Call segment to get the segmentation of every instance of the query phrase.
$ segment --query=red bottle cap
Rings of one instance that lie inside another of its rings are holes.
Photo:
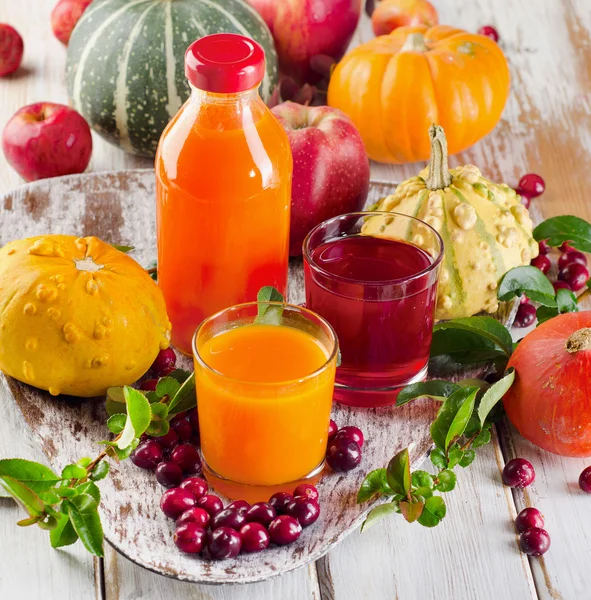
[[[192,85],[202,90],[215,93],[236,93],[248,90],[258,85],[262,80],[265,74],[265,56],[262,47],[255,41],[242,35],[226,33],[221,33],[203,37],[192,43],[187,50],[185,58],[185,73],[187,78]]]

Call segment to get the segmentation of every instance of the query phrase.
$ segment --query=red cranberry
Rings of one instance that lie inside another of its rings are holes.
[[[210,521],[210,517],[209,513],[202,508],[195,506],[185,511],[178,517],[176,521],[176,525],[179,526],[189,522],[194,522],[203,527],[203,528],[207,528]]]
[[[223,504],[220,498],[211,494],[207,494],[197,500],[197,505],[207,511],[212,518],[218,513],[223,510]]]
[[[313,524],[318,518],[320,514],[320,506],[318,502],[304,497],[296,497],[287,507],[287,514],[296,518],[299,523],[303,528]]]
[[[544,524],[544,519],[542,514],[538,509],[531,507],[527,507],[520,512],[516,517],[515,524],[517,531],[521,533],[533,527],[538,528],[543,528]]]
[[[516,458],[509,461],[505,466],[502,473],[502,479],[504,484],[510,487],[523,488],[528,486],[535,480],[535,471],[533,465],[525,459],[521,458]]]
[[[175,545],[183,552],[195,554],[201,552],[205,545],[207,538],[206,530],[198,524],[194,522],[187,522],[189,523],[181,524],[176,530],[173,537]]]
[[[318,500],[319,496],[318,491],[316,487],[310,484],[301,484],[295,488],[293,495],[295,497],[304,497],[313,500]]]
[[[337,435],[338,431],[338,427],[335,422],[335,421],[331,419],[329,423],[328,434],[328,439],[330,440],[334,438]]]
[[[532,198],[537,197],[544,193],[545,189],[545,183],[542,177],[536,174],[530,173],[523,176],[519,181],[519,188],[526,192]]]
[[[244,511],[240,511],[232,508],[226,508],[216,513],[212,519],[211,526],[212,529],[216,529],[220,527],[229,527],[238,531],[247,521]]]
[[[275,544],[282,545],[289,544],[297,540],[301,534],[302,528],[298,521],[294,517],[287,515],[280,515],[270,523],[268,530],[271,539]]]
[[[547,240],[541,240],[539,243],[539,253],[545,255],[551,252],[551,248],[548,244]]]
[[[579,485],[581,489],[586,493],[591,494],[591,465],[590,467],[585,468],[580,475],[579,480]]]
[[[576,250],[574,247],[570,246],[571,245],[567,242],[563,242],[559,248],[560,252],[565,253]]]
[[[199,477],[189,477],[182,482],[180,486],[183,489],[190,491],[196,499],[200,499],[208,493],[208,486],[207,482],[203,479]]]
[[[239,532],[242,540],[242,551],[250,553],[257,552],[265,549],[269,546],[270,538],[268,531],[264,526],[256,522],[251,522],[242,526]]]
[[[156,438],[158,442],[165,450],[171,450],[178,445],[179,438],[176,432],[171,428],[166,435]]]
[[[167,517],[174,519],[178,518],[185,511],[195,506],[197,502],[194,496],[187,490],[180,488],[173,488],[166,491],[161,498],[160,505],[161,509]]]
[[[542,273],[547,274],[551,267],[551,262],[549,258],[545,255],[539,255],[531,260],[531,265],[539,269]]]
[[[174,351],[170,347],[160,351],[154,362],[151,367],[151,369],[154,373],[160,377],[164,376],[163,372],[168,369],[173,369],[176,365],[176,355]]]
[[[556,293],[559,289],[567,289],[572,291],[570,286],[567,282],[563,281],[556,281],[552,283],[552,284]]]
[[[499,41],[499,36],[497,30],[493,27],[489,25],[486,25],[478,29],[478,33],[487,37],[488,37],[494,41],[497,42]]]
[[[197,409],[191,409],[189,413],[189,421],[193,428],[196,433],[200,432],[199,431],[199,426],[198,413]]]
[[[188,415],[188,411],[184,411],[180,413],[179,413],[173,417],[170,421],[171,428],[172,427],[173,427],[180,422],[184,421],[187,419]]]
[[[198,451],[195,447],[186,443],[178,446],[171,452],[171,459],[178,464],[185,473],[199,473],[201,470],[201,463]]]
[[[236,557],[239,553],[241,549],[241,538],[238,532],[228,527],[221,527],[216,529],[211,533],[208,545],[209,552],[212,558],[219,560],[227,559]]]
[[[569,264],[559,272],[559,279],[567,282],[573,291],[577,291],[584,288],[589,278],[589,270],[583,265],[575,262]]]
[[[274,506],[269,503],[263,502],[259,502],[252,505],[246,513],[246,518],[248,522],[255,522],[267,527],[271,521],[273,521],[277,516],[277,512]]]
[[[364,437],[362,431],[358,427],[352,426],[347,426],[340,429],[337,434],[336,438],[344,437],[350,439],[354,441],[358,444],[360,448],[363,446],[364,441]]]
[[[337,437],[329,443],[326,455],[326,459],[328,463],[334,471],[349,471],[357,467],[361,460],[361,450],[358,444],[354,441],[345,437]]]
[[[158,380],[159,379],[150,379],[143,381],[140,385],[140,389],[143,391],[155,391],[157,386]]]
[[[584,253],[576,250],[572,250],[568,252],[560,255],[558,262],[558,269],[564,269],[569,263],[578,263],[584,266],[587,266],[587,258]]]
[[[175,463],[171,461],[160,462],[155,471],[157,481],[164,487],[172,487],[177,486],[183,481],[183,473],[180,467]]]
[[[147,440],[139,445],[132,453],[130,457],[134,465],[143,469],[155,469],[156,467],[163,459],[162,446],[155,440]]]
[[[514,322],[514,326],[523,328],[531,325],[535,322],[536,318],[536,309],[533,305],[529,304],[520,304]]]
[[[523,552],[531,556],[540,556],[546,553],[551,545],[550,537],[546,530],[537,527],[533,527],[520,534],[520,547]]]
[[[291,494],[284,492],[278,492],[273,494],[269,500],[269,504],[276,510],[277,514],[284,514],[286,511],[287,505],[293,500],[293,496]]]
[[[235,509],[242,512],[245,512],[249,510],[251,506],[247,501],[243,500],[235,500],[228,505],[227,508],[230,508]]]
[[[520,196],[520,203],[528,210],[531,204],[531,196],[524,191],[520,189],[515,189],[516,193]]]
[[[193,433],[193,429],[190,423],[186,420],[181,420],[173,425],[172,428],[176,433],[181,441],[188,441],[191,437]]]

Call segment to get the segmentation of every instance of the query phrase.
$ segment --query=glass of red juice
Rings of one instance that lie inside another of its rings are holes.
[[[306,306],[329,321],[337,332],[341,353],[341,364],[336,374],[335,400],[351,406],[372,407],[394,404],[400,388],[426,378],[433,327],[439,269],[443,254],[443,242],[437,231],[421,220],[397,213],[373,212],[359,212],[339,216],[321,223],[308,234],[303,247],[306,297]],[[367,229],[383,233],[366,234]]]

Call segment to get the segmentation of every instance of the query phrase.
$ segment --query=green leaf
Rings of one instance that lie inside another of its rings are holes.
[[[112,449],[116,457],[119,461],[127,459],[139,443],[139,438],[134,438],[128,446],[122,449],[121,449],[116,446],[115,445]]]
[[[440,408],[435,420],[431,425],[430,429],[432,438],[437,448],[445,451],[449,448],[448,434],[456,416],[465,402],[469,401],[473,402],[479,389],[475,387],[467,387],[460,389],[447,398]],[[464,424],[463,419],[467,416],[463,411],[458,421],[454,426],[453,436],[457,435],[457,430],[463,432],[468,421],[471,413],[468,415]]]
[[[127,409],[125,402],[125,399],[122,387],[112,387],[107,389],[106,408],[107,414],[110,416],[118,414],[126,413]]]
[[[548,219],[539,224],[533,231],[533,235],[537,242],[546,239],[550,246],[559,247],[562,243],[567,242],[573,247],[584,252],[591,252],[591,224],[584,220],[575,216],[564,215]]]
[[[169,421],[165,420],[158,420],[156,421],[152,421],[146,431],[147,435],[154,437],[160,437],[166,435],[170,429],[170,425]]]
[[[36,516],[34,517],[30,517],[26,519],[19,520],[16,524],[20,527],[26,527],[34,525],[38,523],[42,520],[43,516]]]
[[[70,499],[64,500],[67,512],[75,531],[88,551],[92,554],[99,557],[103,557],[103,531],[102,526],[98,512],[98,507],[97,503],[93,497],[87,494],[82,494]]]
[[[537,267],[529,266],[522,266],[511,269],[504,275],[499,286],[498,293],[499,300],[504,301],[509,301],[516,296],[527,295],[530,299],[543,305],[552,307],[556,306],[555,291],[547,276],[542,273]]]
[[[357,496],[357,503],[362,503],[369,500],[377,495],[393,495],[394,493],[388,484],[386,470],[384,467],[370,472],[365,478],[360,487]]]
[[[387,468],[387,480],[388,484],[394,493],[405,496],[409,493],[411,486],[410,463],[408,448],[405,448],[395,455],[390,461]]]
[[[421,497],[425,499],[431,497],[433,494],[433,488],[431,487],[424,486],[422,487],[418,487],[414,492],[416,495]]]
[[[128,253],[134,250],[135,248],[134,246],[118,245],[112,245],[112,247],[119,251],[124,253]]]
[[[57,488],[57,492],[60,497],[63,498],[71,498],[77,495],[78,491],[74,488],[68,487],[59,487],[61,488]]]
[[[461,405],[448,429],[445,440],[445,449],[446,451],[453,442],[462,436],[473,412],[478,388],[469,387],[468,389],[472,389],[472,392]]]
[[[361,532],[365,531],[374,525],[379,521],[391,515],[400,511],[399,506],[395,503],[390,502],[378,506],[372,509],[367,516],[361,527]]]
[[[94,482],[90,481],[79,485],[75,487],[79,495],[82,494],[88,494],[96,501],[97,505],[100,504],[101,494],[100,496],[100,491],[97,485]]]
[[[472,448],[478,448],[487,444],[491,441],[491,429],[484,429],[475,437],[471,444]]]
[[[195,375],[193,372],[190,377],[183,383],[178,391],[169,403],[169,415],[174,415],[196,407],[197,403],[195,381]]]
[[[68,464],[62,471],[61,475],[63,479],[80,479],[86,477],[87,472],[85,468],[75,464]]]
[[[113,434],[117,435],[122,432],[125,426],[127,419],[127,415],[122,413],[120,414],[114,414],[110,416],[107,422],[107,427]]]
[[[560,314],[562,314],[579,311],[579,306],[576,297],[572,291],[567,289],[558,289],[556,293],[557,308],[541,306],[537,309],[536,315],[539,325],[548,320]]]
[[[0,476],[8,476],[23,483],[29,488],[38,494],[48,490],[62,479],[50,468],[42,464],[35,462],[22,459],[2,459],[0,462]]]
[[[503,351],[509,357],[512,352],[512,340],[510,332],[499,322],[491,317],[467,317],[469,318],[456,319],[437,323],[434,328],[434,333],[452,330],[459,330],[467,332],[470,334],[475,334],[487,340]],[[472,350],[471,344],[464,350]],[[468,336],[468,341],[472,342],[473,338]],[[440,353],[450,353],[449,347],[446,351]],[[453,351],[459,351],[458,347]]]
[[[89,466],[92,462],[92,459],[89,457],[83,457],[76,462],[77,465],[85,468]]]
[[[191,372],[178,368],[176,369],[167,375],[170,377],[174,379],[180,383],[181,384],[185,382],[191,375]]]
[[[456,483],[456,476],[454,472],[448,469],[440,471],[437,477],[439,482],[435,485],[435,489],[441,492],[448,492],[452,491],[455,487]]]
[[[448,455],[448,469],[452,469],[460,463],[464,456],[464,451],[459,448],[460,447],[456,445],[449,450]]]
[[[412,502],[404,501],[400,501],[399,505],[401,513],[407,522],[411,523],[417,520],[421,515],[425,507],[425,503],[421,501]]]
[[[447,460],[444,451],[438,448],[434,448],[431,450],[430,457],[431,461],[434,466],[441,469],[445,468],[447,465]]]
[[[454,383],[441,380],[430,380],[430,381],[414,383],[406,387],[400,391],[396,400],[396,406],[404,405],[410,401],[420,397],[429,397],[438,400],[444,400],[460,387]]]
[[[478,408],[478,414],[482,427],[491,411],[507,392],[512,385],[515,379],[515,371],[512,367],[504,377],[492,385],[485,393],[480,401]]]
[[[75,543],[78,539],[78,535],[74,529],[68,515],[60,514],[57,525],[50,533],[50,540],[52,548],[57,548],[67,546]]]
[[[33,490],[21,482],[7,475],[0,476],[0,484],[12,497],[23,505],[31,517],[35,517],[43,515],[44,513],[45,504]]]
[[[171,377],[163,377],[159,379],[156,388],[156,394],[161,398],[167,396],[172,399],[180,389],[180,385],[178,381]]]
[[[57,527],[58,523],[57,519],[55,517],[51,516],[47,516],[43,519],[41,520],[36,524],[42,529],[51,531]]]
[[[463,451],[463,455],[458,464],[462,467],[465,468],[471,464],[474,460],[476,456],[475,452],[470,449]]]
[[[105,478],[109,472],[110,467],[109,463],[105,460],[101,460],[96,466],[93,470],[90,475],[90,479],[93,481],[97,481],[101,480]]]
[[[258,309],[257,316],[254,323],[263,324],[272,324],[277,325],[281,323],[284,306],[273,306],[266,303],[272,302],[279,302],[284,303],[285,299],[281,293],[278,290],[271,286],[266,286],[261,288],[257,295]]]
[[[130,445],[134,438],[139,438],[146,430],[150,424],[152,415],[150,404],[143,394],[137,390],[128,386],[124,386],[124,392],[127,408],[128,417],[126,421],[125,426],[117,443],[118,449],[123,449]]]
[[[418,522],[425,527],[433,527],[439,524],[439,522],[446,516],[446,507],[443,498],[439,496],[433,496],[425,500],[425,505],[421,515],[418,519]]]
[[[426,487],[431,488],[433,487],[433,476],[426,471],[422,470],[417,470],[412,473],[411,478],[411,482],[413,487],[418,488]]]

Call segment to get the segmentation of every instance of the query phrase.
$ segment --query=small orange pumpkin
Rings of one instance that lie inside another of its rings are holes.
[[[376,7],[372,15],[372,26],[376,36],[387,35],[399,27],[413,25],[425,25],[432,27],[438,23],[438,13],[434,6],[427,0],[382,0]]]
[[[449,153],[454,154],[467,148],[489,133],[499,121],[509,93],[510,77],[506,58],[497,44],[485,36],[441,25],[430,28],[425,26],[401,27],[386,36],[381,36],[353,49],[336,67],[332,74],[328,91],[328,104],[348,114],[360,132],[370,158],[380,162],[403,163],[429,159],[431,141],[424,133],[432,123],[439,123],[446,132]]]

